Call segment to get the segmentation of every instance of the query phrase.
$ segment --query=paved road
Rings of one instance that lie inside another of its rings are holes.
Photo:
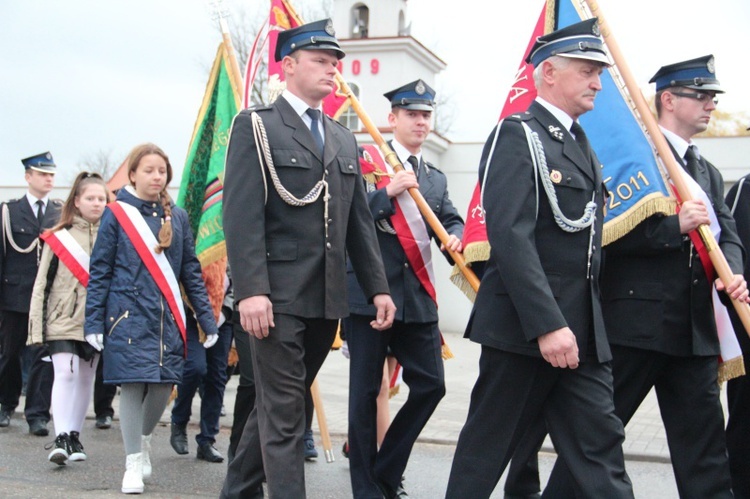
[[[83,440],[90,460],[59,467],[46,460],[47,452],[43,448],[44,443],[53,439],[30,436],[21,420],[14,418],[12,428],[0,432],[0,498],[42,499],[63,497],[96,498],[124,497],[119,490],[124,468],[124,459],[119,427],[116,423],[111,430],[95,430],[92,421],[87,421]],[[153,477],[147,484],[144,496],[159,498],[218,498],[226,469],[225,464],[213,464],[197,460],[194,456],[195,446],[191,440],[191,454],[184,456],[175,455],[169,444],[169,427],[161,425],[156,429],[153,444]],[[416,446],[406,473],[405,486],[411,497],[429,499],[444,497],[454,445],[421,443]],[[341,499],[351,497],[347,460],[339,455],[333,463],[326,463],[323,459],[306,464],[308,495],[310,499]],[[636,498],[678,498],[672,477],[671,467],[665,463],[629,461],[627,465],[636,489]],[[541,474],[546,478],[554,461],[554,454],[543,453],[540,460]],[[218,447],[223,451],[228,444],[228,432],[225,428],[219,436]],[[340,448],[344,438],[334,437],[335,447]],[[499,486],[492,498],[502,498],[502,490]]]

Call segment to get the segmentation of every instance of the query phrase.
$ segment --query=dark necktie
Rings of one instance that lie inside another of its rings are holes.
[[[306,112],[311,119],[311,132],[314,140],[317,146],[321,157],[323,156],[324,146],[324,141],[320,131],[319,125],[320,121],[320,111],[316,109],[309,108]]]
[[[699,169],[699,161],[695,150],[695,146],[691,145],[688,148],[685,154],[685,168],[688,173],[695,179],[697,178],[697,174]]]
[[[38,200],[35,204],[37,205],[37,209],[36,216],[40,223],[41,223],[44,214],[43,211],[44,204],[42,200]]]
[[[590,146],[587,138],[582,128],[578,122],[573,122],[570,130],[575,137],[575,140],[583,152],[586,159],[590,158]]]
[[[418,176],[419,164],[418,158],[413,155],[409,156],[407,160],[411,165],[415,176]]]

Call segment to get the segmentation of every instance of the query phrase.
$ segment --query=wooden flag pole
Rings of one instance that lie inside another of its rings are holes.
[[[338,70],[335,76],[342,94],[348,98],[351,106],[354,110],[370,135],[381,150],[386,160],[396,172],[403,171],[404,167],[393,150],[389,146],[356,97]],[[421,213],[440,241],[447,246],[449,235],[422,195],[417,188],[411,188],[407,190],[416,203]],[[462,254],[446,249],[475,292],[478,291],[480,282],[477,276],[466,263]],[[298,24],[305,24],[289,3],[283,0],[290,14]]]
[[[331,463],[335,461],[333,453],[331,441],[322,400],[320,394],[317,376],[310,388],[319,429],[325,457],[327,463]]]
[[[597,17],[600,30],[612,58],[619,71],[639,114],[644,123],[662,161],[666,168],[670,178],[683,202],[693,199],[691,194],[682,176],[682,168],[678,165],[670,148],[647,104],[623,56],[597,0],[583,0],[588,6],[593,16]],[[730,283],[734,275],[708,225],[698,226],[698,232],[705,245],[711,260],[719,276],[724,283]],[[747,303],[732,299],[732,302],[749,336],[750,334],[750,307]]]

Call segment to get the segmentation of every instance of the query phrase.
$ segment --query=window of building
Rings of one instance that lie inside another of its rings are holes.
[[[339,118],[339,122],[354,132],[359,131],[360,127],[360,122],[358,116],[351,106],[349,106],[344,113],[341,114]],[[359,86],[355,83],[351,82],[347,82],[351,90],[355,97],[359,98],[360,94],[360,90]]]
[[[369,8],[363,4],[357,4],[352,9],[352,21],[351,38],[367,38],[369,29]]]

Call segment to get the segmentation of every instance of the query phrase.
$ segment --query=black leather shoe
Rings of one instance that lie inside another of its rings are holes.
[[[3,408],[4,409],[0,409],[0,427],[8,427],[10,424],[10,420],[14,411]]]
[[[188,445],[186,429],[186,425],[180,425],[173,423],[171,425],[171,432],[170,443],[173,448],[177,454],[183,455],[188,454]]]
[[[205,443],[203,444],[199,444],[197,451],[197,458],[210,462],[215,463],[219,463],[223,462],[224,458],[215,448],[212,443]]]
[[[29,433],[38,436],[48,436],[49,432],[48,433],[47,422],[42,420],[34,420],[29,422]]]
[[[400,499],[409,497],[403,487],[403,483],[399,483],[398,487],[395,489],[388,484],[381,480],[376,480],[376,484],[383,494],[385,499]]]
[[[112,422],[112,417],[107,415],[105,416],[101,416],[96,418],[95,428],[99,429],[107,429],[111,428]]]

